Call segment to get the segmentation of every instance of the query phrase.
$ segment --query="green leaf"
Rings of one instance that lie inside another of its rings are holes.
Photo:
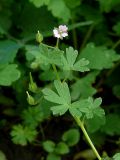
[[[83,99],[79,101],[73,102],[70,109],[69,108],[70,113],[74,116],[78,116],[81,117],[83,113],[87,119],[90,119],[94,117],[94,115],[99,116],[97,117],[101,117],[105,114],[103,109],[99,107],[102,101],[102,99],[100,98],[98,98],[94,100],[92,99],[94,98],[90,97],[87,99]]]
[[[56,93],[50,89],[43,89],[44,98],[49,101],[60,105],[55,105],[52,107],[51,108],[51,109],[53,113],[53,114],[62,115],[69,109],[71,102],[71,98],[68,86],[66,82],[61,83],[60,81],[56,80],[54,81],[54,85],[57,91],[57,93]]]
[[[63,137],[62,135],[62,140],[69,146],[73,146],[77,144],[79,142],[80,138],[80,134],[79,130],[75,129],[69,129],[68,131],[64,132]]]
[[[97,70],[107,69],[113,67],[114,62],[120,59],[120,55],[117,55],[115,51],[111,49],[107,49],[106,47],[102,46],[96,47],[93,43],[89,43],[82,51],[79,58],[87,58],[85,59],[89,60],[90,64],[89,62],[88,67],[91,69],[99,69]]]
[[[0,150],[0,160],[7,160],[7,159],[4,153]]]
[[[75,1],[68,0],[64,0],[67,6],[71,9],[73,9],[79,6],[80,6],[81,2],[81,0],[73,0]]]
[[[113,30],[119,35],[120,35],[120,22],[116,22],[118,23],[113,26]]]
[[[14,13],[14,20],[17,27],[18,25],[21,29],[22,33],[19,35],[25,38],[24,39],[25,41],[34,40],[35,43],[35,35],[37,32],[39,30],[41,34],[45,37],[46,36],[51,36],[52,34],[51,30],[52,30],[57,23],[52,15],[47,9],[46,7],[37,8],[33,5],[31,3],[27,3],[28,1],[24,4],[26,6],[22,8],[22,13],[19,9],[19,5],[18,7],[18,11],[15,15]],[[19,18],[18,20],[18,16],[19,14]],[[41,2],[41,0],[38,1]],[[32,18],[32,22],[31,20]],[[42,18],[43,17],[45,18]]]
[[[113,157],[113,160],[120,160],[120,153],[116,153]]]
[[[58,49],[57,48],[53,49],[48,49],[48,47],[44,45],[41,44],[39,48],[31,46],[28,46],[27,48],[27,52],[31,54],[31,55],[35,57],[36,61],[40,64],[42,64],[46,65],[51,64],[62,65],[61,60],[61,56],[63,53],[63,51],[61,51]]]
[[[105,119],[106,121],[105,116],[103,113],[102,116],[100,116],[94,115],[94,117],[90,119],[88,119],[85,121],[86,123],[87,130],[92,133],[97,131],[98,130],[105,124]]]
[[[113,88],[113,93],[116,97],[120,98],[120,85],[115,85]]]
[[[108,114],[106,117],[106,121],[105,125],[100,129],[107,134],[112,136],[115,135],[120,135],[120,126],[118,122],[120,121],[120,116],[116,114]]]
[[[61,160],[61,157],[60,156],[53,153],[52,153],[48,154],[48,155],[46,160]]]
[[[22,118],[24,122],[25,125],[33,128],[37,127],[37,125],[41,124],[39,123],[43,121],[44,117],[44,116],[43,112],[42,112],[40,107],[38,106],[35,107],[29,107],[28,109],[24,110],[22,114]]]
[[[28,0],[31,2],[37,7],[39,8],[40,7],[44,5],[48,5],[50,0]]]
[[[13,126],[13,128],[11,132],[12,140],[15,144],[19,144],[23,146],[27,145],[27,142],[31,142],[34,141],[37,135],[37,131],[34,129],[30,128],[26,126],[24,127],[20,124]]]
[[[118,0],[106,0],[108,1],[102,0],[98,0],[100,4],[100,7],[102,11],[109,12],[117,6],[120,5],[120,1]]]
[[[50,0],[50,2],[48,6],[48,10],[50,10],[52,12],[53,16],[61,19],[65,22],[67,22],[71,17],[70,11],[68,7],[66,5],[64,1],[65,0],[56,0],[58,1],[54,0]],[[64,12],[64,17],[63,15]]]
[[[66,55],[64,56],[62,56],[63,68],[63,70],[67,70],[70,71],[71,70],[84,72],[85,71],[89,71],[89,69],[87,65],[89,64],[89,61],[84,58],[81,59],[76,62],[76,61],[78,54],[77,50],[75,50],[71,47],[70,47],[66,49]]]
[[[69,148],[66,143],[62,142],[60,142],[56,145],[55,152],[56,154],[60,154],[63,155],[69,153]]]
[[[71,86],[72,90],[71,96],[73,100],[75,100],[79,98],[79,97],[82,98],[86,98],[90,96],[93,96],[96,92],[97,90],[91,85],[95,82],[96,76],[97,76],[99,72],[94,71],[94,72],[89,73],[89,74],[82,78],[81,78],[78,80]]]
[[[43,146],[44,150],[50,153],[54,151],[55,147],[55,143],[53,141],[49,140],[43,142]]]
[[[11,40],[3,40],[5,41],[0,41],[0,64],[5,64],[6,63],[13,62],[15,57],[17,53],[19,48],[20,48],[20,45],[19,45],[15,42]]]
[[[12,82],[13,82],[19,79],[20,75],[20,71],[17,69],[17,65],[15,64],[11,64],[7,65],[3,65],[3,67],[0,67],[0,85],[4,86],[8,86],[12,84]]]

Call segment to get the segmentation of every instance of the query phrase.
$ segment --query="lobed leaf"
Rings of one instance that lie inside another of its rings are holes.
[[[95,69],[99,70],[106,69],[113,67],[115,61],[119,60],[120,59],[120,55],[116,54],[116,52],[115,51],[111,49],[107,49],[106,47],[102,46],[100,46],[96,47],[93,43],[89,43],[82,51],[79,57],[80,58],[85,58],[89,60],[88,68],[89,67],[91,69]]]
[[[89,69],[87,65],[89,64],[89,61],[84,58],[80,59],[81,60],[76,61],[78,54],[77,50],[75,50],[71,47],[70,47],[66,49],[66,53],[65,56],[62,56],[63,70],[67,70],[70,71],[71,70],[78,71],[82,72],[89,71]]]

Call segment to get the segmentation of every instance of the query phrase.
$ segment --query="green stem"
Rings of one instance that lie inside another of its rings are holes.
[[[90,37],[92,32],[95,25],[94,22],[89,28],[84,38],[84,39],[80,48],[80,52],[82,50]]]
[[[57,38],[56,46],[54,47],[58,48],[59,46],[59,38]]]
[[[59,80],[60,82],[60,78],[56,67],[53,63],[52,65],[53,69],[56,75],[58,81]]]
[[[84,127],[83,123],[78,117],[74,117],[74,118],[78,125],[81,129],[83,132],[85,137],[92,149],[98,159],[98,160],[102,160],[102,159],[99,154],[91,140],[85,128]]]
[[[77,37],[76,29],[74,29],[76,28],[72,29],[72,34],[74,47],[76,50],[78,48]],[[73,17],[71,21],[72,21],[72,25],[73,24],[75,23]]]
[[[49,48],[54,49],[55,49],[55,47],[47,45],[48,44],[40,43],[43,45]]]
[[[114,49],[119,46],[117,45],[120,45],[120,39],[113,45],[112,49]]]

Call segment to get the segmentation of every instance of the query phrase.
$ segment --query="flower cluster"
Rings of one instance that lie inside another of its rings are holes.
[[[53,28],[55,29],[53,31],[54,37],[62,39],[67,36],[68,36],[68,31],[67,33],[68,27],[65,25],[61,25],[57,28]]]

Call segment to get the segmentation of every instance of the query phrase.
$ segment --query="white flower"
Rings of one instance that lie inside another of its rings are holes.
[[[62,38],[68,36],[68,31],[67,33],[68,27],[65,25],[61,25],[57,28],[54,28],[53,32],[54,36],[54,37],[62,39],[64,39]]]

